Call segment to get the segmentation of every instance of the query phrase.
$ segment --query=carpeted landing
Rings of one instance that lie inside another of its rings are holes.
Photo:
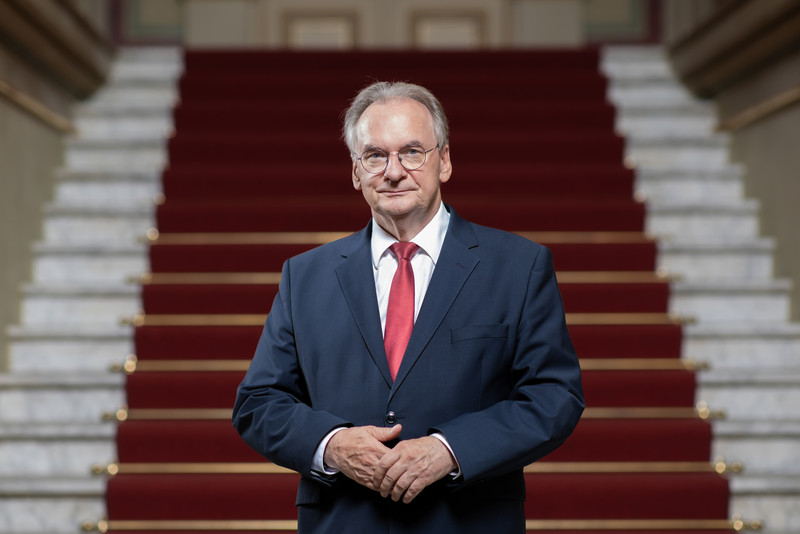
[[[598,52],[590,51],[384,53],[188,52],[175,117],[176,134],[169,141],[169,166],[163,173],[164,202],[157,207],[157,230],[150,233],[151,272],[141,278],[144,313],[134,318],[136,355],[126,361],[128,406],[118,411],[118,463],[108,467],[107,531],[145,533],[261,531],[294,532],[296,475],[263,460],[240,441],[231,426],[230,415],[236,387],[246,369],[277,287],[282,262],[288,257],[365,226],[370,211],[350,183],[350,159],[339,137],[340,115],[356,91],[374,79],[403,79],[427,85],[442,100],[451,121],[454,175],[444,188],[444,199],[469,220],[523,234],[552,248],[573,339],[581,360],[588,408],[574,435],[556,452],[526,469],[528,527],[531,532],[574,533],[707,533],[731,531],[725,465],[710,460],[711,434],[708,410],[695,408],[695,364],[681,358],[682,321],[668,314],[669,280],[654,273],[656,245],[644,232],[645,206],[633,200],[633,172],[623,166],[624,140],[614,133],[614,110],[605,99],[606,81],[598,70]]]

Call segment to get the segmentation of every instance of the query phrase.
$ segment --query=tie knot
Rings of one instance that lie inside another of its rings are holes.
[[[391,253],[392,252],[398,260],[403,259],[410,260],[419,247],[419,246],[412,242],[397,242],[390,246]]]

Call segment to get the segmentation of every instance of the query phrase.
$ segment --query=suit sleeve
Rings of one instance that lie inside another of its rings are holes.
[[[468,483],[498,476],[522,468],[556,449],[572,432],[582,413],[584,406],[579,364],[567,330],[563,307],[552,264],[552,255],[548,249],[541,247],[529,275],[522,312],[516,334],[512,373],[512,387],[508,398],[480,411],[466,414],[438,425],[430,430],[441,432],[449,442],[461,467],[464,482]]]
[[[294,470],[305,476],[326,481],[326,476],[311,469],[315,450],[326,434],[336,427],[351,426],[348,422],[327,412],[315,410],[311,407],[307,388],[298,359],[292,321],[290,260],[284,264],[279,290],[267,319],[254,356],[247,374],[238,389],[233,414],[233,424],[245,442],[259,453],[275,463]]]

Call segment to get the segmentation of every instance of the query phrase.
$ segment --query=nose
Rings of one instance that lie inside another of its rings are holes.
[[[388,156],[387,167],[384,172],[384,176],[391,181],[398,181],[403,178],[406,173],[405,169],[400,162],[400,156],[396,153],[390,153]]]

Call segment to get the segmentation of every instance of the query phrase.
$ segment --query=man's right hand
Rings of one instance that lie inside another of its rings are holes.
[[[399,424],[390,428],[367,426],[346,428],[336,433],[329,441],[324,453],[324,464],[338,470],[347,477],[372,490],[380,490],[374,484],[374,475],[380,460],[389,449],[384,443],[398,438],[403,428]]]

